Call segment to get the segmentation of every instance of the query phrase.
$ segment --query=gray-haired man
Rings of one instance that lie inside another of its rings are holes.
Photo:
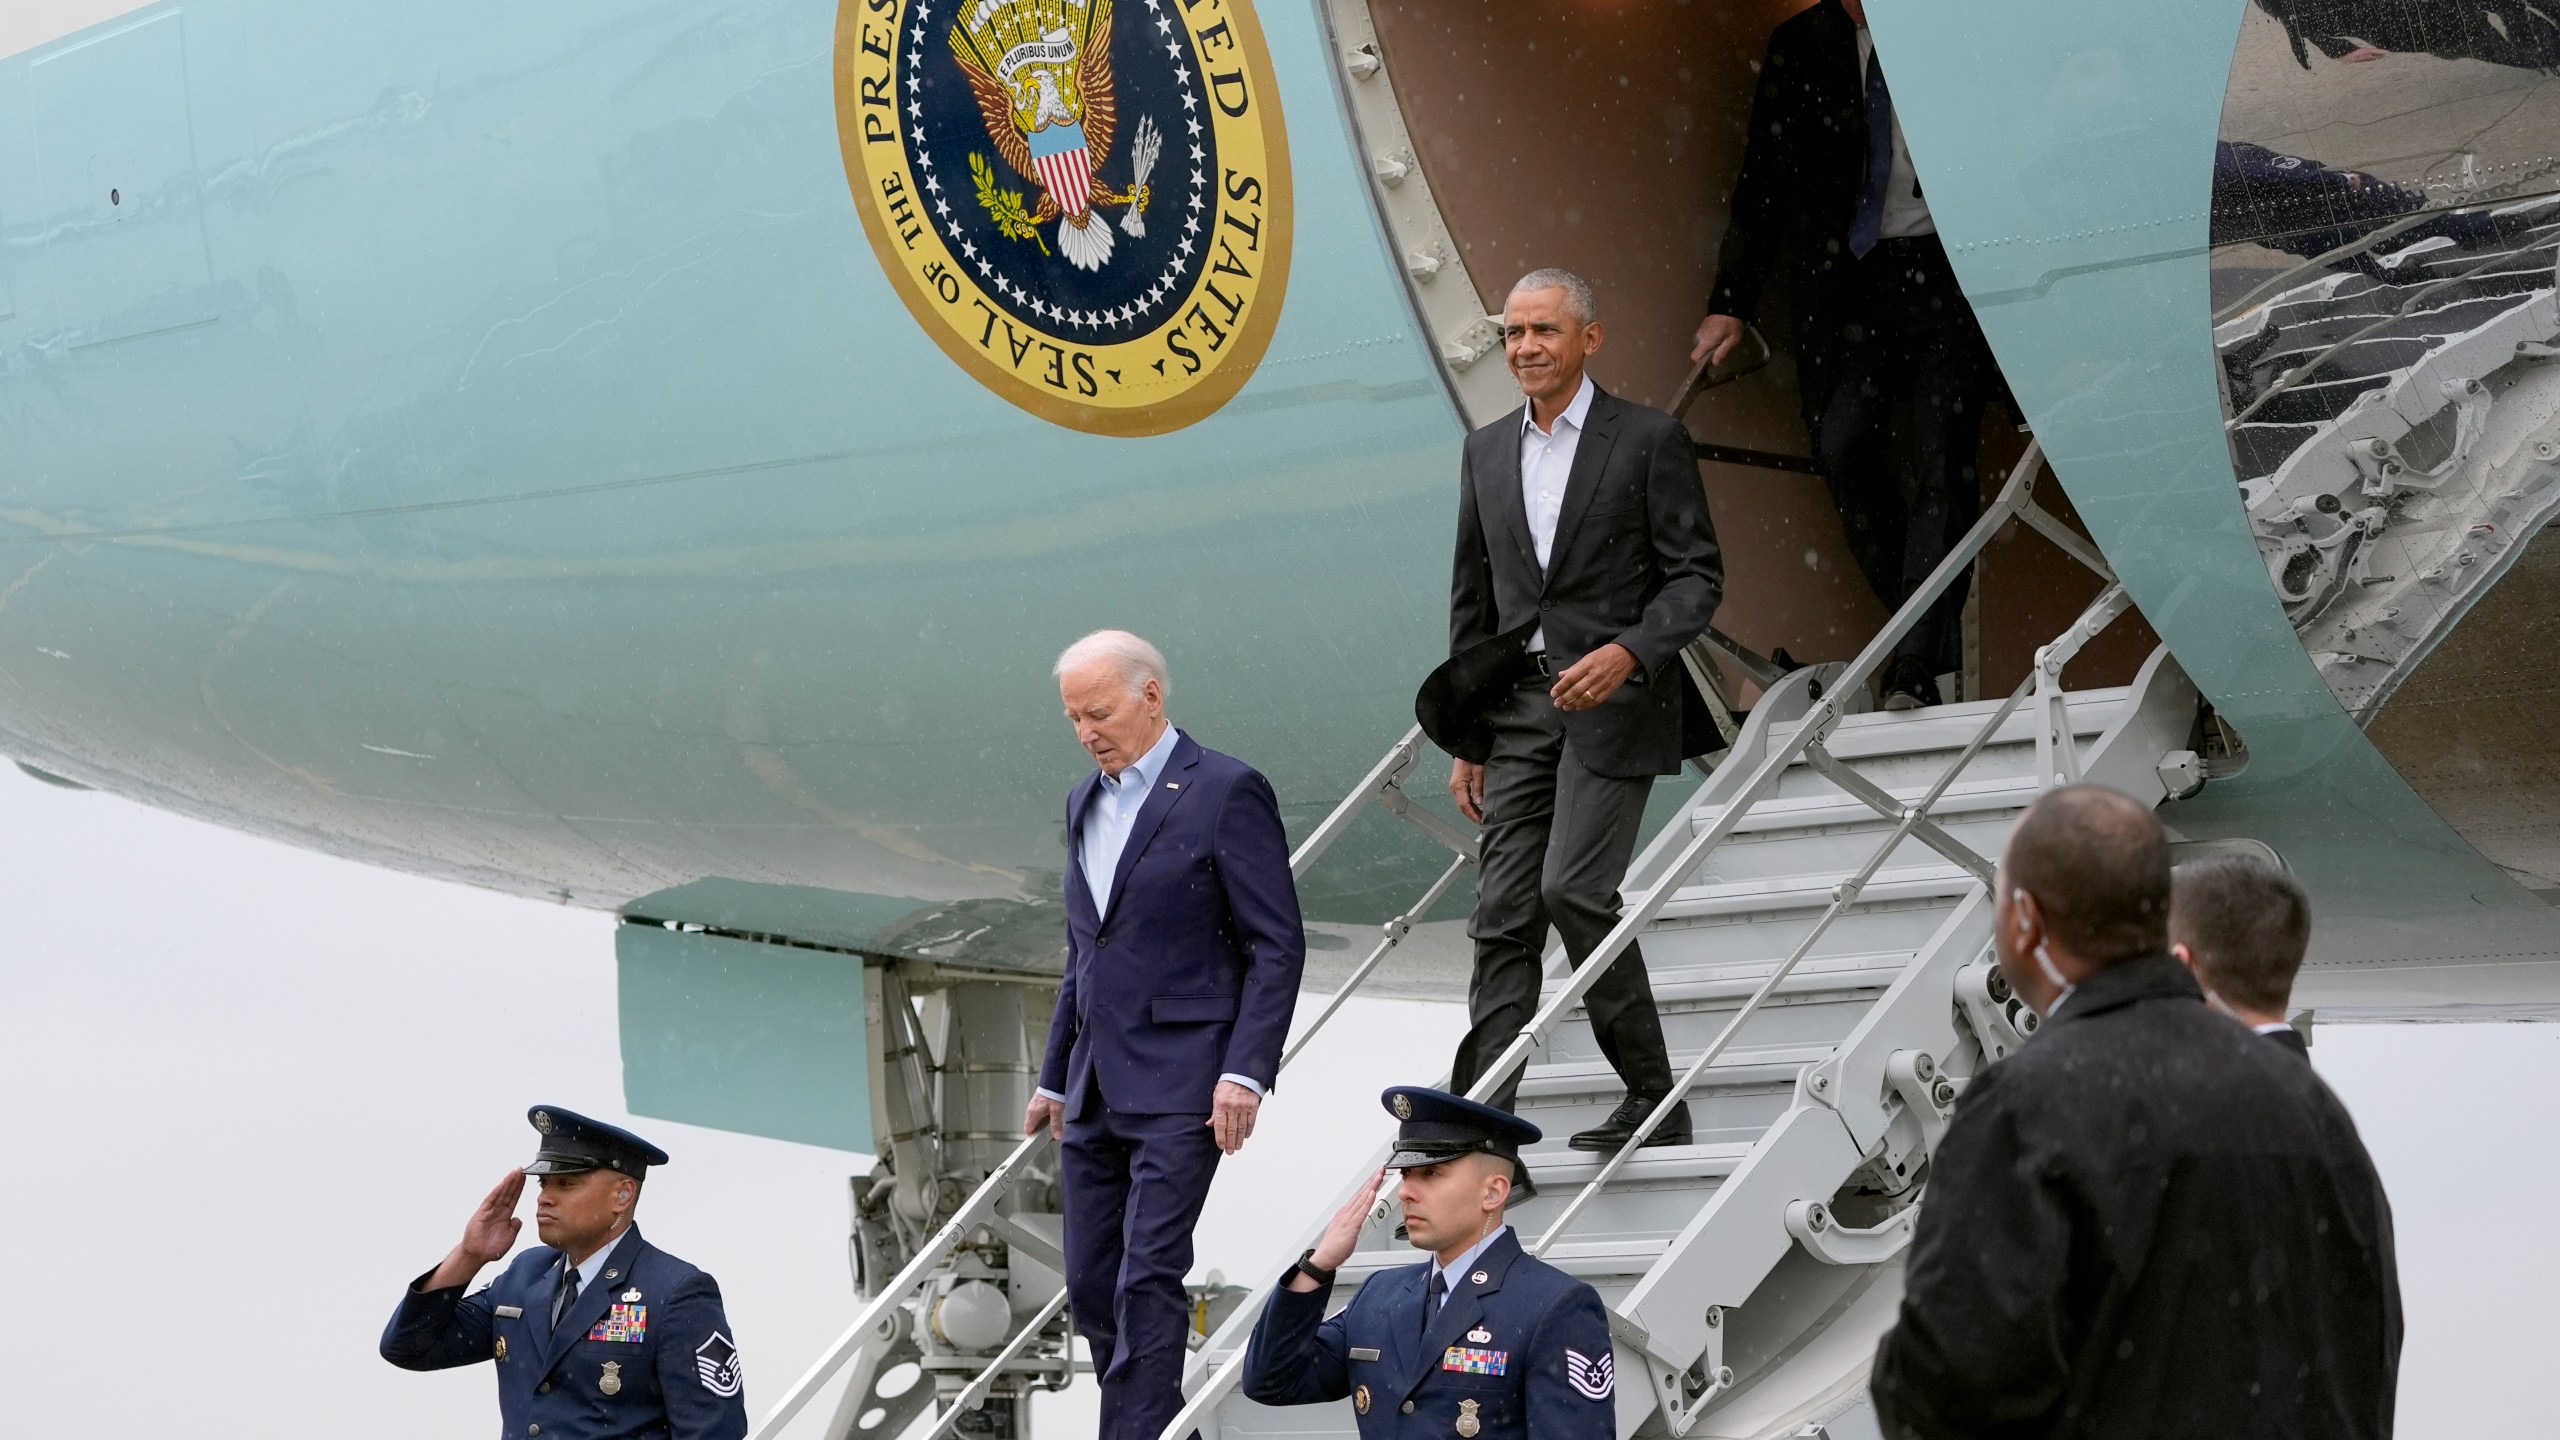
[[[1508,364],[1526,399],[1523,408],[1472,433],[1464,444],[1451,613],[1452,661],[1433,677],[1418,705],[1434,738],[1455,756],[1450,787],[1461,811],[1483,827],[1470,1028],[1454,1061],[1453,1089],[1467,1090],[1535,1013],[1550,921],[1578,967],[1620,918],[1619,893],[1654,776],[1675,772],[1683,759],[1681,649],[1702,632],[1721,598],[1722,568],[1690,436],[1670,415],[1601,392],[1583,372],[1604,336],[1588,284],[1551,268],[1525,275],[1506,300],[1503,331]],[[1631,945],[1587,994],[1586,1006],[1600,1047],[1626,1086],[1626,1099],[1597,1127],[1572,1136],[1574,1148],[1607,1152],[1624,1144],[1672,1086],[1667,1051],[1640,953]],[[1685,1105],[1651,1135],[1649,1144],[1689,1143]],[[1518,1089],[1515,1072],[1489,1098],[1508,1110]],[[1460,670],[1493,679],[1451,685]]]

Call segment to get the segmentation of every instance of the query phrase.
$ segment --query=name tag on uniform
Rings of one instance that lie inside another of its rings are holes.
[[[1507,1375],[1508,1351],[1479,1348],[1453,1346],[1446,1349],[1440,1368],[1444,1371],[1460,1373],[1502,1376]]]
[[[524,1313],[522,1307],[510,1305],[499,1305],[494,1308],[494,1313],[497,1318],[521,1318]]]
[[[1349,1359],[1353,1361],[1362,1361],[1375,1362],[1381,1358],[1381,1352],[1378,1348],[1364,1347],[1351,1347],[1349,1351]]]
[[[614,1303],[605,1317],[588,1332],[586,1339],[593,1341],[639,1343],[645,1340],[647,1321],[647,1306]]]

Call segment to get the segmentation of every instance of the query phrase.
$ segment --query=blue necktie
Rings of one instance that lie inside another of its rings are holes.
[[[1879,242],[1891,170],[1893,115],[1884,73],[1878,60],[1872,54],[1866,67],[1865,108],[1868,133],[1868,148],[1865,183],[1848,244],[1854,257],[1863,259]]]

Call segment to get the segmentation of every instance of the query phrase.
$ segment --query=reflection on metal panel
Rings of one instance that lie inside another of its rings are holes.
[[[2411,3],[2407,0],[2254,0],[2241,27],[2223,113],[2222,135],[2416,189],[2431,207],[2458,207],[2497,195],[2552,189],[2560,160],[2560,29],[2547,9],[2513,0],[2454,0],[2450,3]]]
[[[2325,679],[2350,712],[2369,719],[2416,661],[2463,615],[2560,505],[2560,369],[2549,364],[2560,328],[2553,259],[2560,246],[2560,202],[2536,201],[2462,219],[2479,222],[2457,234],[2408,235],[2344,268],[2319,272],[2224,323],[2215,334],[2233,414],[2233,451],[2250,520],[2279,596]]]
[[[857,1152],[872,1149],[863,966],[859,956],[762,944],[628,923],[616,929],[620,1028],[625,1104],[635,1114]]]
[[[56,322],[79,345],[122,339],[204,321],[214,315],[190,120],[181,13],[173,10],[37,60],[29,73],[43,228],[56,302]]]

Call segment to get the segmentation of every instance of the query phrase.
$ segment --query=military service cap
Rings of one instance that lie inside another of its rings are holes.
[[[668,1164],[668,1154],[628,1131],[555,1106],[537,1106],[528,1111],[528,1121],[541,1135],[537,1157],[523,1169],[527,1175],[572,1174],[598,1169],[608,1169],[642,1180],[649,1166]]]
[[[1485,1153],[1514,1161],[1515,1191],[1527,1183],[1526,1166],[1520,1162],[1519,1150],[1543,1138],[1539,1127],[1507,1111],[1440,1090],[1402,1085],[1383,1092],[1382,1104],[1400,1123],[1395,1149],[1387,1162],[1388,1168],[1403,1169],[1439,1163],[1470,1153]]]

